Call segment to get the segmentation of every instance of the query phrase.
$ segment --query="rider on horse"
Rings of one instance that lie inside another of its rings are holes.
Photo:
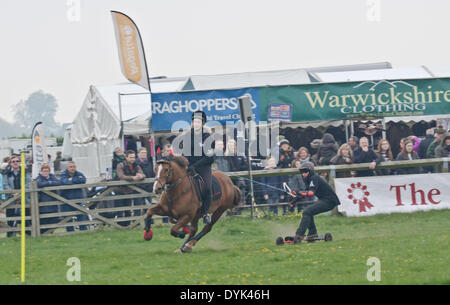
[[[200,212],[203,217],[203,222],[207,224],[211,223],[211,217],[208,213],[212,200],[212,172],[211,165],[214,160],[214,142],[207,144],[207,139],[212,135],[207,131],[205,130],[204,126],[207,120],[206,115],[203,111],[195,111],[192,115],[190,132],[186,135],[190,137],[190,149],[183,150],[184,155],[188,161],[188,173],[192,174],[196,173],[204,180],[204,195],[202,205],[200,209]]]

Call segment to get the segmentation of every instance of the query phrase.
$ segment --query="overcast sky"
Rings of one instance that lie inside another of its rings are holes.
[[[0,0],[0,31],[2,42],[0,46],[0,82],[2,111],[0,117],[12,122],[14,104],[40,89],[55,96],[59,105],[56,120],[62,123],[72,121],[80,108],[90,85],[108,85],[127,81],[121,74],[110,10],[117,10],[125,13],[135,21],[141,33],[148,63],[150,76],[166,76],[170,77],[288,69],[389,61],[395,67],[405,67],[449,65],[450,1],[444,0],[267,0],[21,0]]]

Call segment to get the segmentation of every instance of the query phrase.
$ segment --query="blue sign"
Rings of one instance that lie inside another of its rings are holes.
[[[258,124],[260,120],[259,96],[257,88],[244,88],[246,89],[230,90],[196,91],[169,93],[152,93],[152,129],[155,131],[166,131],[171,130],[176,125],[175,129],[183,125],[182,122],[186,122],[186,124],[190,125],[192,113],[198,110],[202,110],[206,113],[208,122],[215,121],[225,126],[227,121],[234,123],[240,119],[239,103],[238,98],[248,93],[252,98],[252,106],[254,121]]]

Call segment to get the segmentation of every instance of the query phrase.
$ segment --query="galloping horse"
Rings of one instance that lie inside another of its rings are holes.
[[[171,228],[171,235],[180,238],[184,238],[186,233],[179,228],[183,228],[190,223],[191,230],[188,237],[181,247],[178,251],[185,252],[191,252],[196,243],[205,235],[209,232],[214,224],[227,209],[231,209],[240,204],[241,198],[240,189],[233,185],[232,181],[226,174],[219,172],[213,172],[213,178],[216,177],[221,189],[221,194],[220,198],[216,198],[219,193],[213,194],[213,200],[209,212],[212,213],[211,223],[205,225],[200,233],[196,235],[198,228],[198,223],[200,216],[200,210],[201,202],[198,197],[193,176],[187,173],[188,160],[182,156],[175,156],[168,160],[159,160],[155,167],[156,176],[153,189],[154,193],[162,193],[160,202],[153,207],[147,210],[145,221],[144,239],[149,240],[152,238],[151,221],[153,215],[169,216],[171,222],[176,224]]]

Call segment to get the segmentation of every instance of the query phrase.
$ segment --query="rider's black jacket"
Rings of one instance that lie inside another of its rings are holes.
[[[190,131],[183,136],[182,145],[182,150],[183,154],[186,158],[190,167],[192,166],[197,170],[211,168],[211,165],[214,161],[214,142],[211,134],[203,129],[201,133],[195,133],[193,128],[191,128]]]
[[[306,189],[307,191],[310,190],[314,192],[315,196],[317,196],[319,200],[326,200],[335,204],[335,205],[339,205],[340,203],[339,199],[334,191],[328,183],[321,177],[317,173],[313,173],[308,175],[306,179],[303,179],[305,183]]]

